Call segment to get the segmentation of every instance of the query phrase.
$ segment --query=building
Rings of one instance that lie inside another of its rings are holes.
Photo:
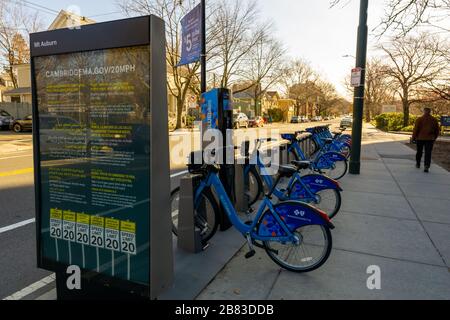
[[[13,89],[14,87],[13,83],[9,74],[8,73],[4,73],[0,75],[0,102],[4,101],[4,96],[3,98],[4,92],[6,92]]]
[[[4,102],[30,103],[32,102],[31,89],[31,77],[30,64],[21,64],[13,66],[13,72],[15,75],[17,82],[17,88],[13,88],[3,93],[2,98]]]
[[[295,105],[296,101],[292,99],[279,99],[278,102],[279,110],[280,108],[283,112],[283,117],[285,122],[289,122],[291,118],[295,115]]]
[[[31,82],[31,72],[30,63],[15,65],[12,68],[17,80],[17,88],[9,88],[1,94],[1,101],[6,102],[28,103],[32,103]],[[95,23],[95,21],[64,10],[62,10],[48,28],[48,30],[53,30],[63,28],[76,28],[77,26]]]
[[[279,104],[278,103],[281,98],[281,97],[277,91],[269,91],[265,92],[261,100],[262,108],[262,114],[267,114],[269,110],[277,108],[279,108]]]

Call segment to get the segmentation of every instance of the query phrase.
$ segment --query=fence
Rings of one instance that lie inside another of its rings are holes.
[[[15,118],[22,118],[28,115],[32,114],[32,105],[29,103],[24,103],[4,102],[0,102],[0,110],[4,110],[10,114]]]

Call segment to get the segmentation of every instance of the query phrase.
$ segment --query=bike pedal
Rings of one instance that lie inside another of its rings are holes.
[[[252,258],[256,253],[256,251],[254,250],[252,250],[250,251],[245,254],[245,258],[248,259]]]

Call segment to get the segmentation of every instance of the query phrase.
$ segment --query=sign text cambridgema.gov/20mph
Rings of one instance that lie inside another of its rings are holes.
[[[81,76],[92,75],[99,75],[116,74],[132,72],[136,71],[136,65],[118,65],[114,66],[105,66],[90,68],[74,69],[46,71],[46,78],[55,77]]]

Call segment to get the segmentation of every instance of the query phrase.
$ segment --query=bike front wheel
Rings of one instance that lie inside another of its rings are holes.
[[[325,190],[318,191],[315,196],[317,197],[317,202],[311,204],[312,206],[317,208],[326,213],[330,219],[334,218],[339,211],[341,206],[341,194],[339,190],[335,189],[323,189]]]
[[[263,184],[260,176],[259,175],[255,166],[252,166],[252,167],[249,172],[248,177],[249,181],[248,182],[249,184],[248,189],[249,187],[248,193],[249,191],[249,205],[251,206],[256,203],[256,201],[260,198],[262,193],[263,193]]]
[[[273,241],[264,241],[264,247],[266,252],[271,259],[277,264],[283,268],[295,272],[300,273],[312,271],[320,267],[327,261],[332,249],[332,238],[330,230],[327,226],[319,225],[306,225],[298,228],[292,233],[300,239],[299,244],[289,243],[284,243]]]
[[[210,190],[204,190],[195,204],[194,220],[196,229],[197,227],[200,231],[201,242],[204,246],[213,236],[216,232],[219,224],[219,207],[215,199]],[[174,235],[178,236],[178,230],[180,199],[180,188],[178,187],[171,192],[170,201],[171,207],[172,229]]]
[[[348,162],[345,160],[337,161],[333,162],[329,160],[325,161],[329,163],[324,167],[317,168],[321,170],[321,174],[322,173],[331,178],[335,180],[338,180],[345,176],[348,170]],[[320,160],[318,163],[322,163]]]

